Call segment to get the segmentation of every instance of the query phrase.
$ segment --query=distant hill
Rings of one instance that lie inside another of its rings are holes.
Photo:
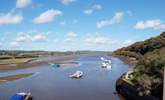
[[[54,56],[69,55],[73,55],[88,54],[107,54],[111,55],[111,52],[101,51],[32,51],[16,50],[0,50],[0,59],[4,59],[19,58],[26,58],[30,57],[34,58],[32,57],[48,56]]]

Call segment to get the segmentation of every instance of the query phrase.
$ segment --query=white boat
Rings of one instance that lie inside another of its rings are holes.
[[[106,68],[107,66],[107,64],[103,62],[101,66],[102,68]]]
[[[103,61],[101,65],[102,69],[103,68],[111,69],[112,68],[111,64],[111,60],[108,60],[102,57],[100,59]]]
[[[102,68],[112,67],[111,66],[111,64],[109,63],[103,62],[101,66],[102,66]]]
[[[60,64],[50,63],[49,64],[50,66],[55,67],[60,67]]]
[[[101,60],[104,61],[104,57],[100,57]]]
[[[106,59],[103,57],[99,58],[103,61],[111,64],[111,60]]]
[[[70,75],[69,76],[69,77],[74,78],[81,78],[83,76],[83,72],[81,71],[76,71],[76,72]]]

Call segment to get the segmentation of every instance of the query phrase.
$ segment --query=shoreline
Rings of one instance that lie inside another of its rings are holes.
[[[59,64],[61,68],[62,67],[67,67],[76,65],[79,63],[76,61],[74,61],[74,58],[79,57],[76,55],[68,55],[66,56],[49,56],[45,57],[33,58],[29,59],[31,58],[26,58],[29,60],[23,61],[21,64],[20,61],[16,64],[0,64],[0,72],[3,72],[12,70],[16,70],[30,68],[37,67],[48,66],[53,63],[54,64]],[[0,84],[1,84],[12,81],[28,77],[33,75],[34,74],[36,73],[22,73],[24,74],[20,74],[12,75],[4,76],[0,77]],[[11,61],[11,59],[7,60],[5,61]],[[16,59],[18,60],[22,60],[21,57],[20,59]]]
[[[117,93],[123,97],[123,98],[127,100],[127,99],[130,100],[135,100],[133,99],[138,100],[161,100],[161,97],[157,96],[159,97],[153,95],[153,94],[141,96],[140,97],[139,92],[137,88],[138,88],[137,86],[133,86],[126,82],[122,79],[123,75],[127,74],[125,72],[121,77],[120,76],[116,82],[116,89]],[[123,56],[114,56],[120,59],[124,62],[129,65],[129,70],[131,70],[136,66],[135,62],[133,65],[131,62],[132,61],[128,60],[130,59]],[[158,90],[151,90],[154,91],[160,91],[158,87]]]
[[[0,77],[0,84],[1,84],[12,81],[24,78],[28,77],[33,75],[35,73],[24,73],[26,74],[21,74],[11,75]]]
[[[15,70],[27,68],[38,67],[49,65],[51,63],[53,63],[61,65],[61,67],[66,67],[71,66],[77,64],[78,64],[78,62],[73,60],[75,58],[79,56],[77,55],[68,55],[66,56],[52,56],[44,57],[34,58],[30,58],[33,59],[29,61],[16,64],[6,64],[0,65],[0,72],[2,71]]]
[[[146,95],[140,96],[139,92],[141,91],[139,91],[137,86],[132,86],[132,85],[127,83],[127,82],[122,80],[123,75],[125,75],[124,73],[116,82],[116,89],[117,93],[121,95],[123,97],[127,99],[125,100],[129,99],[127,100],[161,100],[161,96],[160,98],[155,96],[151,94],[150,95]]]
[[[130,58],[127,58],[123,56],[115,55],[112,54],[112,56],[119,58],[120,60],[127,64],[128,64],[129,71],[130,69],[131,71],[134,67],[134,65],[135,67],[138,61],[136,61],[136,63],[131,61]]]

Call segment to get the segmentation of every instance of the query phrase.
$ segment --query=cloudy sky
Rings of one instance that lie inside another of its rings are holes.
[[[164,3],[165,5],[165,0],[101,0],[0,0],[0,49],[3,50],[49,50],[53,51],[80,50],[100,50],[111,51],[121,47],[129,45],[137,41],[144,40],[150,37],[156,36],[165,30],[165,10]]]

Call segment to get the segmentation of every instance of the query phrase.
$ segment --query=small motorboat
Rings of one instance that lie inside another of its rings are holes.
[[[103,57],[99,58],[104,62],[110,63],[111,65],[111,60],[106,59]]]
[[[106,68],[107,67],[107,63],[105,63],[103,62],[101,66],[102,68]]]
[[[111,63],[112,63],[111,60],[106,59],[102,57],[100,59],[103,61],[101,65],[102,69],[103,68],[111,69],[112,68]]]
[[[107,70],[111,70],[112,68],[111,64],[110,66],[109,64],[107,67]]]
[[[82,77],[83,76],[83,72],[81,71],[76,71],[76,72],[68,76],[72,78],[77,78],[78,79]]]
[[[100,58],[103,62],[105,60],[104,57],[100,57]]]
[[[106,66],[111,66],[111,63],[107,62],[103,62],[101,66],[104,68],[108,67]]]
[[[22,93],[17,93],[13,95],[10,99],[11,100],[32,100],[32,96],[31,93],[20,92]]]
[[[55,67],[60,67],[60,64],[49,63],[50,66]]]

